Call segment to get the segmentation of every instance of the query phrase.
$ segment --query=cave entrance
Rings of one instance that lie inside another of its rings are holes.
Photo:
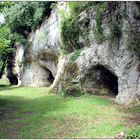
[[[48,70],[49,74],[48,79],[47,79],[50,83],[51,85],[53,83],[54,79],[54,77],[51,71]]]
[[[18,79],[16,75],[11,75],[8,77],[10,84],[11,85],[18,85]]]
[[[114,74],[108,70],[108,69],[101,65],[97,65],[93,67],[91,68],[93,69],[90,69],[88,74],[87,74],[85,79],[84,84],[87,89],[92,89],[92,92],[93,94],[106,95],[116,96],[118,93],[118,77]]]
[[[51,69],[50,71],[47,67],[41,66],[42,69],[44,69],[44,79],[43,77],[44,81],[44,83],[45,81],[47,86],[53,85],[52,84],[55,78],[53,75],[53,72],[52,74]]]

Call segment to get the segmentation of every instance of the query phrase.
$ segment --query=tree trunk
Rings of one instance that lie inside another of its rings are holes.
[[[2,66],[0,70],[0,79],[1,79],[6,65],[6,60],[4,60]]]

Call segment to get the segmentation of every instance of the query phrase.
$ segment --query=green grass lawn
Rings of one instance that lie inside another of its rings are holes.
[[[134,109],[127,109],[114,103],[110,100],[105,98],[91,95],[86,95],[79,97],[66,97],[59,95],[48,94],[48,88],[43,87],[43,88],[18,87],[14,86],[7,86],[9,85],[4,86],[3,83],[6,84],[6,82],[1,79],[0,84],[0,92],[0,138],[61,138],[113,138],[121,132],[127,133],[128,128],[138,127],[139,131],[139,123],[140,119],[136,120],[137,115],[139,115],[139,111],[138,107]]]

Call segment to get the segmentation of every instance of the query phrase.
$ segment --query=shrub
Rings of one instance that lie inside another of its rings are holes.
[[[64,11],[61,11],[61,12],[63,19],[61,23],[61,36],[63,45],[62,46],[62,50],[64,50],[64,53],[71,52],[75,51],[75,49],[80,49],[80,47],[78,43],[80,31],[80,26],[78,22],[77,23],[79,16],[80,12],[81,12],[94,5],[94,2],[68,2],[68,5],[70,9],[71,14],[68,16],[70,17],[66,16],[65,17]]]
[[[81,53],[82,49],[78,49],[80,50],[76,50],[71,56],[70,59],[71,61],[75,61],[80,55],[81,57]]]
[[[27,44],[27,40],[23,35],[16,33],[10,33],[9,38],[11,41],[11,43],[18,42],[16,43],[21,43],[22,45],[26,45]]]
[[[78,46],[79,32],[79,26],[77,22],[77,17],[73,16],[75,17],[71,17],[69,18],[64,20],[61,24],[62,24],[61,27],[61,36],[63,44],[62,49],[63,50],[65,51],[63,52],[72,52],[76,49],[77,49],[81,48]]]
[[[65,96],[71,96],[78,97],[84,94],[82,91],[81,87],[78,85],[68,85],[70,86],[65,86],[67,87],[63,88],[63,90],[62,90]]]
[[[92,6],[93,6],[97,3],[95,2],[91,1],[93,2],[68,2],[68,5],[71,11],[72,16],[73,14],[76,15],[77,15],[83,11],[91,7]]]
[[[105,37],[103,33],[102,23],[103,19],[103,15],[104,13],[107,9],[107,2],[102,2],[104,3],[100,3],[95,6],[96,15],[95,20],[96,18],[96,26],[94,30],[95,39],[98,44],[102,43],[104,41]]]

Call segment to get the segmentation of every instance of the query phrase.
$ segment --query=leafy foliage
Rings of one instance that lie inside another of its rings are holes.
[[[61,24],[61,36],[63,44],[63,48],[62,49],[66,52],[72,52],[76,49],[80,49],[80,45],[78,44],[79,36],[80,34],[84,36],[84,33],[88,33],[88,28],[89,22],[90,22],[88,18],[82,21],[83,22],[82,25],[83,29],[84,27],[84,31],[80,29],[81,24],[79,22],[78,24],[79,15],[81,12],[89,9],[92,7],[95,9],[96,15],[95,14],[96,25],[94,29],[93,29],[94,31],[95,39],[98,44],[103,42],[104,40],[108,39],[112,40],[115,38],[119,38],[117,37],[121,35],[121,19],[119,15],[115,16],[117,17],[113,19],[110,17],[112,16],[111,14],[112,10],[115,10],[117,3],[115,2],[109,3],[111,2],[67,2],[70,10],[70,15],[68,16],[62,16],[64,17]],[[104,18],[105,15],[107,15],[109,19],[110,16],[109,27],[111,31],[111,32],[109,36],[105,36],[103,30],[104,32],[102,25]],[[65,15],[65,13],[62,14]],[[85,21],[85,24],[83,24],[84,23]]]
[[[0,2],[0,12],[2,12],[6,9],[4,8],[8,8],[14,5],[14,2],[10,2],[6,1],[7,2]]]
[[[14,45],[15,42],[20,43],[23,45],[26,45],[28,41],[27,40],[24,36],[17,33],[10,33],[9,38],[12,44],[13,43]]]
[[[9,39],[9,35],[10,31],[8,27],[6,26],[1,26],[0,29],[0,78],[1,78],[5,68],[7,59],[8,59],[8,54],[12,52],[13,50],[13,49],[9,47],[10,43],[11,43]]]
[[[77,18],[75,17],[71,17],[67,19],[62,22],[61,33],[62,40],[63,42],[63,47],[62,49],[66,52],[70,52],[74,51],[75,47],[77,49],[79,49],[78,44],[79,32],[79,28],[77,24],[76,23]]]
[[[3,59],[1,60],[6,59],[8,53],[10,53],[13,49],[9,47],[10,43],[11,43],[9,39],[10,30],[9,29],[7,26],[4,26],[0,27],[0,59]]]
[[[8,63],[8,61],[7,61],[9,54],[10,56],[14,48],[10,48],[14,45],[15,42],[21,43],[19,44],[25,45],[27,44],[27,40],[29,33],[33,30],[37,29],[40,25],[46,16],[50,14],[51,9],[50,6],[52,2],[0,2],[0,12],[2,12],[5,16],[5,24],[7,25],[2,25],[4,26],[0,27],[0,63],[1,65],[0,78],[4,70],[6,63]]]
[[[0,27],[0,53],[2,49],[8,47],[10,42],[10,40],[8,40],[9,29],[5,26],[1,26],[3,27]]]
[[[76,50],[71,56],[70,59],[71,61],[75,61],[80,55],[81,57],[81,53],[82,49],[78,49],[80,50]]]
[[[65,16],[65,14],[62,10],[61,12],[63,15],[63,19],[61,25],[61,35],[63,46],[62,45],[62,50],[64,50],[64,52],[72,52],[76,49],[80,49],[80,47],[78,43],[79,36],[80,32],[80,27],[78,22],[77,24],[77,20],[79,17],[80,12],[84,11],[85,10],[94,5],[94,2],[67,2],[70,9],[71,14],[69,16]]]
[[[94,6],[97,2],[92,1],[90,2],[68,2],[68,5],[71,11],[72,16],[73,14],[76,15],[89,8],[92,6]]]
[[[14,41],[18,41],[22,43],[25,42],[25,38],[26,40],[28,36],[31,31],[34,30],[39,27],[45,17],[50,14],[51,8],[50,10],[50,6],[52,2],[17,2],[11,7],[6,9],[5,14],[6,18],[6,22],[9,27],[10,27],[12,35],[11,36],[12,40]],[[14,39],[13,37],[14,35]]]
[[[22,32],[22,34],[24,29],[29,30],[29,28],[31,29],[35,29],[40,25],[42,21],[48,13],[49,16],[50,12],[50,6],[51,2],[17,2],[16,4],[9,9],[7,9],[6,16],[7,21],[13,31]]]
[[[96,22],[96,28],[94,30],[95,38],[97,42],[97,43],[101,43],[104,39],[105,38],[103,32],[102,26],[103,14],[107,9],[107,2],[103,2],[105,3],[100,3],[95,6],[96,14],[96,18],[95,16]]]
[[[14,50],[9,47],[9,46],[11,42],[9,38],[10,30],[8,27],[9,26],[3,25],[1,23],[0,28],[0,78],[1,78],[4,72],[4,71],[8,57],[8,54],[12,51]],[[12,2],[0,2],[0,11],[1,13],[6,9],[4,8],[9,7],[14,3]]]

